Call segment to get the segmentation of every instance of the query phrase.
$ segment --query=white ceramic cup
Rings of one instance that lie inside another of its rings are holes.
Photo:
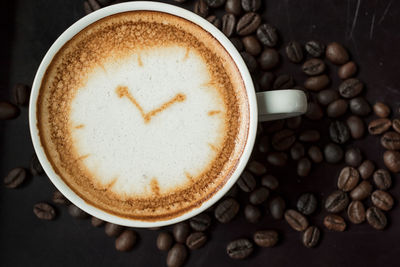
[[[306,112],[307,102],[305,94],[299,90],[284,90],[256,93],[248,70],[238,51],[223,33],[206,20],[199,16],[187,10],[171,5],[155,2],[138,1],[113,5],[99,10],[84,17],[71,26],[56,40],[47,53],[41,63],[35,77],[30,98],[29,117],[31,136],[36,153],[47,175],[58,190],[74,204],[86,212],[103,220],[117,224],[134,227],[156,227],[176,223],[185,220],[202,212],[219,200],[235,183],[245,167],[252,151],[254,144],[258,122],[296,116]],[[163,12],[178,16],[197,24],[216,38],[227,50],[237,65],[245,85],[248,97],[250,112],[250,117],[248,137],[244,150],[236,169],[223,187],[200,206],[180,216],[173,219],[151,222],[123,218],[110,214],[87,203],[70,189],[54,171],[45,153],[40,141],[37,125],[37,115],[36,110],[39,91],[43,77],[47,68],[55,55],[66,42],[89,25],[103,18],[114,14],[134,10],[146,10]]]

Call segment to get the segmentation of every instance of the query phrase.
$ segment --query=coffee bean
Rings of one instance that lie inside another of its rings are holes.
[[[216,8],[220,7],[225,4],[225,0],[206,0],[206,2],[209,7]]]
[[[16,188],[23,184],[24,182],[27,178],[27,174],[25,169],[23,168],[18,167],[13,169],[4,177],[3,182],[5,186],[5,187],[13,189],[14,188]]]
[[[279,63],[279,55],[277,51],[275,49],[271,48],[265,48],[259,57],[258,61],[260,65],[260,67],[264,70],[270,70],[276,67]]]
[[[253,239],[256,244],[261,247],[272,247],[276,245],[279,239],[279,237],[278,232],[277,232],[273,230],[258,230],[260,231],[256,231],[253,235]]]
[[[173,230],[173,235],[176,242],[181,243],[183,243],[187,240],[186,239],[190,233],[190,228],[188,223],[186,222],[182,222],[174,225]]]
[[[241,190],[242,190],[245,192],[250,192],[254,190],[256,185],[256,181],[251,173],[244,171],[241,175],[237,182],[237,184]]]
[[[259,42],[255,36],[251,35],[250,35],[243,38],[242,39],[243,44],[246,51],[247,52],[252,55],[255,56],[261,53],[262,48]]]
[[[400,172],[400,153],[399,151],[395,151],[389,150],[384,152],[383,159],[385,165],[391,172],[396,173]]]
[[[382,119],[378,119],[371,121],[368,125],[368,130],[371,135],[378,135],[383,133],[387,131],[391,126],[391,122],[390,120],[385,118],[380,118]]]
[[[206,18],[206,19],[217,28],[220,29],[221,27],[221,19],[220,19],[214,15],[212,15]]]
[[[315,57],[320,57],[324,54],[325,50],[325,47],[321,42],[317,41],[310,41],[305,44],[305,49],[308,53],[310,56]]]
[[[304,157],[300,159],[297,164],[297,174],[302,177],[304,177],[308,176],[311,170],[311,162],[308,158]]]
[[[358,172],[355,168],[351,167],[346,167],[341,170],[341,171],[338,178],[337,187],[345,192],[350,191],[358,184],[359,178],[360,176]]]
[[[20,112],[20,109],[16,106],[14,104],[4,101],[0,101],[0,120],[7,120],[14,119],[19,116]]]
[[[111,223],[106,223],[105,226],[104,230],[106,235],[110,237],[116,237],[120,235],[124,229],[124,227],[123,226]]]
[[[256,223],[260,221],[262,215],[260,209],[257,207],[250,204],[247,204],[244,209],[244,214],[247,221],[251,223]]]
[[[356,64],[352,61],[350,61],[343,65],[338,69],[338,74],[339,78],[344,80],[349,78],[353,76],[357,72],[357,68]]]
[[[314,247],[318,244],[320,237],[320,230],[315,226],[309,226],[304,232],[302,237],[302,241],[305,247],[310,248]]]
[[[84,11],[86,15],[87,15],[93,12],[94,11],[91,6],[87,1],[84,1],[83,4]]]
[[[361,201],[352,201],[349,205],[347,210],[347,214],[350,221],[354,224],[359,224],[366,220],[365,219],[366,213],[365,215],[365,210],[364,206]]]
[[[288,129],[284,129],[274,134],[272,138],[272,145],[275,150],[280,151],[284,151],[289,149],[293,144],[296,140],[296,135],[295,137],[294,131]]]
[[[69,205],[70,203],[70,202],[62,193],[57,190],[55,191],[54,192],[52,197],[52,201],[57,204],[64,205]]]
[[[241,4],[241,0],[226,0],[225,6],[225,10],[228,14],[229,13],[239,16],[237,15],[240,15],[242,11]]]
[[[366,216],[368,223],[374,228],[378,230],[382,230],[386,227],[387,223],[387,219],[386,216],[383,211],[382,211],[378,208],[374,206],[367,209]]]
[[[292,228],[293,229],[297,231],[304,231],[308,226],[308,222],[306,217],[305,217],[300,213],[294,210],[290,209],[288,209],[284,214],[285,219],[286,221]]]
[[[70,204],[68,207],[68,213],[74,218],[81,219],[85,219],[89,218],[89,214],[88,214],[73,204]]]
[[[40,175],[41,175],[45,172],[44,171],[36,155],[37,154],[34,154],[31,159],[30,166],[30,170],[31,174],[35,176]]]
[[[261,22],[261,18],[259,14],[253,12],[249,12],[242,16],[239,20],[237,24],[236,29],[237,34],[243,36],[248,35],[252,33],[257,29]]]
[[[267,162],[270,164],[274,166],[279,166],[277,167],[285,166],[287,162],[288,158],[287,154],[283,152],[270,152],[267,156]]]
[[[279,39],[278,35],[277,30],[273,25],[269,24],[262,24],[257,28],[257,32],[256,33],[258,38],[262,44],[271,47],[273,47],[277,45]]]
[[[231,242],[227,245],[226,251],[229,257],[233,259],[244,259],[248,257],[253,251],[253,244],[247,239],[238,239]]]
[[[373,109],[375,113],[378,117],[384,118],[388,117],[391,112],[390,108],[385,104],[381,102],[378,102],[374,104]]]
[[[311,76],[318,75],[324,72],[326,67],[325,63],[320,59],[315,58],[307,60],[302,66],[302,69],[304,73]]]
[[[271,72],[264,72],[261,76],[259,80],[259,83],[262,89],[266,91],[272,89],[273,81],[274,83],[275,75]]]
[[[338,89],[341,96],[345,98],[352,98],[360,94],[364,86],[358,79],[354,78],[350,78],[345,80],[340,84]]]
[[[400,150],[400,134],[396,132],[392,131],[388,131],[390,132],[386,132],[381,138],[381,145],[385,148],[389,150]]]
[[[105,223],[106,222],[96,217],[92,217],[91,220],[91,222],[92,226],[96,227],[100,227],[104,225]]]
[[[341,147],[336,144],[332,143],[328,143],[324,148],[324,154],[325,160],[329,163],[337,163],[341,161],[343,157],[343,151]]]
[[[172,235],[168,232],[160,232],[158,235],[156,243],[157,248],[162,251],[166,251],[170,249],[171,248],[173,243],[173,239]]]
[[[167,260],[167,266],[170,267],[176,267],[183,266],[186,260],[187,256],[187,250],[185,245],[178,243],[177,243],[168,251]]]
[[[256,189],[249,195],[249,202],[252,204],[257,205],[261,204],[266,201],[269,195],[269,190],[265,187],[260,187]]]
[[[199,232],[204,231],[205,231],[210,227],[211,223],[211,218],[208,214],[204,213],[202,213],[194,217],[189,220],[189,223],[192,229]]]
[[[346,164],[354,167],[358,167],[362,162],[363,159],[362,156],[360,149],[356,147],[352,147],[348,149],[347,149],[345,153],[345,162]]]
[[[317,163],[321,163],[323,160],[323,155],[321,150],[318,146],[312,145],[308,150],[308,155],[313,162]]]
[[[339,94],[337,90],[328,89],[324,89],[324,90],[319,91],[317,95],[317,99],[320,104],[325,106],[328,105],[336,100],[340,99],[339,98]]]
[[[275,80],[273,84],[273,88],[274,90],[281,89],[288,89],[293,88],[293,87],[295,83],[292,76],[287,74],[280,74]]]
[[[330,124],[329,129],[329,131],[330,137],[332,141],[339,144],[343,144],[349,140],[350,138],[350,133],[348,128],[345,123],[344,123],[340,121],[334,121]]]
[[[355,115],[364,116],[368,115],[371,111],[371,108],[368,102],[362,97],[357,97],[350,100],[349,105],[351,112]]]
[[[276,190],[277,189],[279,185],[279,181],[278,180],[275,176],[269,175],[264,175],[261,179],[261,185],[268,188],[272,190]]]
[[[348,117],[346,121],[346,123],[348,127],[352,138],[355,139],[359,139],[363,137],[364,136],[365,128],[364,122],[357,116],[351,115],[353,116]]]
[[[24,106],[28,104],[29,100],[30,93],[30,89],[29,86],[21,83],[16,83],[13,89],[14,99],[15,103],[20,106]]]
[[[392,209],[394,202],[393,197],[388,193],[384,191],[380,190],[377,190],[373,192],[371,196],[371,200],[373,204],[374,205],[380,209],[386,211],[388,211]]]
[[[282,219],[286,206],[285,202],[283,198],[279,196],[277,196],[275,197],[269,201],[269,210],[272,217],[277,220]]]
[[[292,41],[288,43],[285,49],[286,53],[287,56],[289,60],[295,63],[298,63],[302,61],[303,59],[303,51],[302,47],[300,43],[296,41]]]
[[[258,175],[262,175],[266,173],[266,168],[262,163],[252,160],[254,161],[251,161],[247,164],[246,169],[253,173],[253,174]]]
[[[273,133],[282,130],[285,124],[285,120],[275,120],[277,121],[267,122],[267,127],[264,128],[267,134],[268,133]]]
[[[344,220],[341,216],[334,214],[330,214],[326,216],[325,217],[323,221],[324,226],[329,230],[333,231],[337,231],[342,232],[346,229],[346,224]]]
[[[399,133],[400,133],[400,119],[394,119],[392,122],[392,126],[395,131]]]
[[[392,184],[392,179],[390,174],[387,170],[383,169],[377,169],[373,174],[373,179],[374,183],[377,188],[382,190],[386,190],[390,188]]]
[[[319,141],[320,137],[320,133],[316,130],[306,130],[302,132],[301,132],[299,136],[299,140],[303,142],[315,142]]]
[[[251,55],[249,53],[245,52],[242,52],[240,53],[244,61],[250,72],[253,72],[257,70],[258,66],[257,60]]]
[[[244,50],[244,47],[242,42],[239,38],[235,37],[231,37],[230,40],[237,50],[240,52]]]
[[[370,177],[374,171],[375,167],[373,162],[369,160],[364,160],[358,168],[358,170],[362,179],[366,179]]]
[[[333,213],[338,213],[342,211],[348,206],[349,200],[348,195],[344,192],[340,190],[337,190],[330,194],[326,199],[325,204],[325,208],[328,212]]]
[[[258,143],[258,149],[261,153],[265,153],[269,152],[270,148],[270,143],[269,136],[266,135],[261,137]]]
[[[116,250],[125,252],[131,250],[135,244],[137,239],[137,235],[135,231],[127,229],[126,229],[116,238],[115,242],[115,246]]]
[[[372,191],[372,186],[370,182],[365,180],[364,180],[350,192],[350,197],[354,200],[363,200],[369,196]]]
[[[214,214],[217,220],[222,223],[227,223],[231,221],[237,214],[239,210],[239,204],[236,200],[232,198],[228,198],[220,202],[215,209]]]
[[[344,99],[338,99],[329,104],[326,111],[327,111],[327,113],[328,117],[335,118],[339,117],[345,114],[348,108],[348,102]]]
[[[287,127],[290,129],[298,129],[301,125],[302,121],[302,117],[301,116],[298,116],[294,117],[287,119]]]
[[[195,233],[191,233],[186,240],[186,246],[191,250],[199,249],[205,245],[207,241],[207,236],[202,232],[193,232]]]
[[[209,8],[205,0],[197,0],[194,5],[194,13],[195,13],[200,16],[204,18],[209,14]]]
[[[304,83],[304,87],[309,90],[314,91],[319,91],[327,87],[330,83],[330,79],[326,74],[322,74],[324,75],[313,76],[306,79]]]
[[[304,145],[298,142],[297,142],[291,147],[290,152],[291,156],[293,160],[298,160],[304,156],[305,154],[305,150]]]
[[[341,65],[345,63],[349,60],[349,56],[347,50],[340,44],[336,42],[332,42],[326,47],[326,51],[325,55],[328,60],[335,64]]]
[[[313,214],[317,207],[317,200],[314,194],[310,193],[305,193],[300,196],[297,201],[297,210],[304,214],[304,215],[308,215]]]
[[[255,12],[260,9],[261,5],[261,0],[241,0],[241,5],[244,11],[249,12]]]
[[[33,208],[33,211],[37,218],[41,219],[42,220],[51,220],[55,219],[56,215],[55,209],[49,204],[44,202],[40,202],[40,203],[35,204]]]
[[[236,24],[236,19],[235,15],[227,13],[222,18],[222,32],[228,37],[230,37],[234,32]]]

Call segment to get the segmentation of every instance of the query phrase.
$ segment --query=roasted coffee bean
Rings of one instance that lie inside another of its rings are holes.
[[[341,65],[345,63],[349,60],[349,55],[346,49],[340,44],[336,42],[332,42],[326,47],[326,51],[325,55],[328,60],[335,64]]]
[[[291,156],[293,160],[298,160],[304,156],[305,154],[305,150],[304,145],[298,142],[297,142],[291,147],[290,152]]]
[[[274,133],[278,131],[282,130],[285,124],[285,120],[275,120],[277,121],[267,122],[265,129],[266,133]]]
[[[400,134],[396,132],[392,131],[388,131],[390,132],[386,132],[381,138],[381,145],[385,148],[389,150],[400,150]]]
[[[30,166],[30,170],[31,174],[35,176],[40,175],[41,175],[45,172],[44,171],[36,155],[37,154],[34,154],[31,159]]]
[[[326,106],[335,101],[336,100],[338,100],[340,96],[337,90],[328,89],[324,89],[324,90],[319,91],[317,95],[317,99],[320,104]]]
[[[341,216],[334,214],[330,214],[326,216],[325,217],[323,221],[324,226],[329,230],[333,231],[337,231],[342,232],[346,229],[346,224],[344,220]]]
[[[23,168],[18,167],[11,170],[4,178],[3,182],[6,188],[16,188],[20,186],[27,178],[27,173],[25,169]]]
[[[350,78],[345,80],[340,84],[338,89],[341,96],[345,98],[352,98],[360,94],[364,86],[358,79],[354,78]]]
[[[244,171],[241,175],[237,182],[237,184],[241,190],[242,190],[245,192],[250,192],[254,190],[256,185],[256,181],[252,174],[250,172]]]
[[[116,250],[126,252],[126,251],[130,251],[134,246],[136,244],[137,236],[136,232],[132,230],[126,229],[116,238],[115,242],[115,246]]]
[[[304,193],[298,198],[297,203],[297,210],[304,214],[304,215],[308,215],[313,214],[317,207],[317,199],[314,194],[310,193]]]
[[[158,235],[156,243],[157,248],[162,251],[166,251],[170,249],[171,248],[173,243],[173,239],[172,235],[168,232],[160,232]]]
[[[55,219],[56,216],[56,212],[54,208],[49,204],[44,202],[40,202],[40,203],[35,204],[33,208],[33,211],[37,218],[38,218],[42,220],[51,220]]]
[[[378,135],[383,133],[387,131],[391,126],[391,122],[390,120],[385,118],[380,118],[382,119],[378,119],[371,121],[368,125],[368,130],[371,135]]]
[[[29,86],[21,83],[16,83],[13,89],[14,100],[16,104],[20,106],[24,106],[28,104],[29,100],[30,93],[30,89]]]
[[[253,72],[257,70],[258,66],[257,60],[250,54],[246,52],[242,52],[240,53],[244,61],[250,72]]]
[[[273,88],[274,90],[281,89],[289,89],[293,87],[295,83],[292,76],[287,74],[282,74],[278,76],[277,77],[273,84]]]
[[[261,204],[266,201],[269,195],[269,190],[265,187],[260,187],[256,189],[249,195],[249,202],[252,204],[257,205]]]
[[[370,182],[365,180],[358,185],[350,192],[350,197],[354,200],[363,200],[369,196],[371,194],[372,190],[372,186]]]
[[[235,15],[227,13],[222,18],[222,32],[228,37],[230,37],[234,32],[236,24],[236,19]]]
[[[318,146],[312,145],[308,150],[308,155],[313,162],[317,163],[321,163],[323,160],[323,155],[321,150]]]
[[[298,116],[294,117],[287,119],[287,127],[290,129],[298,129],[301,125],[302,121],[302,117],[301,116]]]
[[[354,76],[357,71],[357,67],[355,63],[352,61],[350,61],[343,65],[338,69],[338,74],[339,78],[344,80],[350,78]]]
[[[392,126],[395,131],[399,133],[400,133],[400,119],[394,119],[392,122]]]
[[[180,222],[182,223],[175,224],[173,228],[173,235],[176,242],[180,243],[184,243],[186,240],[186,239],[190,233],[190,228],[188,223],[186,222]]]
[[[306,217],[305,217],[300,213],[292,209],[288,209],[284,214],[285,219],[286,221],[292,228],[293,229],[297,231],[304,231],[308,226],[308,222]]]
[[[296,140],[295,132],[289,129],[284,129],[274,134],[272,138],[272,145],[275,150],[280,151],[284,151],[289,149],[293,144]]]
[[[240,52],[244,50],[244,47],[242,42],[239,38],[235,37],[231,37],[230,40],[237,50]]]
[[[309,226],[304,232],[302,237],[302,241],[305,247],[310,248],[314,247],[318,244],[320,237],[320,230],[315,226]]]
[[[374,104],[373,109],[375,114],[379,117],[384,118],[388,117],[391,112],[390,108],[385,104],[381,102],[378,102]]]
[[[257,28],[257,32],[256,33],[258,38],[262,44],[271,47],[273,47],[277,45],[279,39],[278,35],[277,30],[273,25],[269,24],[262,24]]]
[[[261,247],[272,247],[276,245],[279,239],[279,237],[278,232],[277,232],[273,230],[258,230],[260,231],[256,231],[253,236],[253,239],[256,244]]]
[[[302,66],[302,69],[304,73],[311,76],[318,75],[324,72],[326,67],[325,63],[320,59],[315,58],[307,60]]]
[[[359,224],[366,220],[365,219],[366,213],[365,215],[365,210],[364,206],[361,201],[352,201],[349,205],[347,210],[347,214],[350,221],[354,224]]]
[[[329,131],[330,137],[332,141],[339,144],[343,144],[349,140],[350,138],[350,132],[346,124],[340,121],[334,121],[330,124],[329,129]]]
[[[359,176],[358,170],[352,167],[344,167],[341,171],[338,178],[337,187],[342,190],[346,192],[350,191],[355,188],[355,187],[358,183],[360,175]]]
[[[225,4],[225,0],[206,0],[206,2],[209,7],[216,8],[220,7]]]
[[[285,202],[283,198],[279,196],[277,196],[275,197],[269,201],[269,209],[271,216],[275,219],[282,219],[286,206]]]
[[[388,211],[392,209],[394,202],[393,197],[388,193],[384,191],[380,190],[377,190],[373,192],[371,196],[371,200],[373,204],[374,205],[380,209],[386,211]]]
[[[289,60],[295,63],[298,63],[302,61],[303,59],[303,51],[302,47],[300,43],[296,41],[290,41],[286,46],[285,51],[287,56]]]
[[[329,212],[334,213],[338,213],[342,211],[348,206],[349,200],[349,199],[346,193],[340,190],[336,190],[327,197],[325,203],[325,209]]]
[[[92,13],[94,11],[91,6],[87,1],[84,1],[83,4],[84,11],[86,15]]]
[[[91,222],[92,226],[96,227],[100,227],[104,225],[105,223],[106,222],[96,217],[92,217],[91,220]]]
[[[338,99],[329,104],[326,111],[328,117],[335,118],[339,117],[345,114],[348,108],[348,102],[344,99]]]
[[[261,22],[261,18],[259,14],[253,12],[249,12],[242,16],[239,20],[237,24],[236,29],[237,34],[241,35],[242,36],[248,35],[256,31],[256,30],[259,26]]]
[[[264,72],[261,76],[259,80],[259,83],[262,89],[266,91],[272,89],[272,86],[275,79],[275,75],[271,72]]]
[[[269,175],[264,175],[261,179],[261,185],[268,188],[272,190],[276,190],[277,189],[279,185],[279,181],[278,180],[275,176]]]
[[[314,91],[319,91],[327,87],[330,83],[330,79],[326,74],[322,74],[324,75],[313,76],[306,79],[304,83],[304,87],[309,90]]]
[[[270,151],[270,143],[269,136],[266,135],[261,137],[258,143],[258,150],[262,153],[266,153]]]
[[[319,141],[320,137],[320,133],[316,130],[306,130],[302,132],[301,132],[299,136],[299,140],[303,142],[315,142]]]
[[[374,163],[373,162],[369,160],[364,160],[358,168],[358,170],[362,179],[366,179],[370,177],[374,171],[375,167]]]
[[[363,120],[362,120],[357,116],[351,115],[353,116],[348,117],[346,121],[346,123],[348,127],[352,138],[355,139],[359,139],[363,137],[365,130],[365,126]]]
[[[124,227],[123,226],[111,223],[106,223],[104,229],[107,236],[112,237],[116,237],[120,235],[124,229]]]
[[[383,159],[385,165],[391,172],[396,173],[400,172],[400,153],[399,151],[395,151],[389,150],[384,152]]]
[[[13,119],[19,116],[20,112],[20,110],[18,107],[11,103],[4,101],[0,101],[0,120],[8,120]]]
[[[373,207],[368,208],[366,214],[366,218],[369,224],[374,228],[378,230],[382,230],[386,227],[387,223],[387,219],[386,216],[383,211],[382,211],[378,208],[373,206]]]
[[[267,162],[272,165],[275,166],[281,167],[286,165],[288,158],[287,154],[283,152],[270,152],[267,156]]]
[[[202,232],[194,232],[189,235],[186,240],[186,246],[191,250],[199,249],[205,245],[207,241],[207,236]]]
[[[321,42],[317,41],[310,41],[305,44],[305,49],[308,53],[310,56],[315,57],[321,57],[325,52],[325,47]]]
[[[226,0],[225,6],[225,10],[228,14],[229,13],[239,16],[237,15],[240,15],[242,11],[241,4],[241,0]]]
[[[365,116],[369,114],[371,112],[371,108],[368,102],[362,97],[358,97],[351,99],[349,103],[350,111],[355,115],[361,116]]]
[[[245,218],[248,222],[252,223],[256,223],[260,221],[262,215],[260,209],[257,207],[253,205],[249,204],[247,204],[244,209],[244,212]]]
[[[205,231],[210,227],[211,223],[211,218],[208,214],[204,213],[202,213],[190,219],[189,222],[190,225],[193,230],[201,232],[201,231]]]
[[[70,204],[68,207],[68,213],[74,218],[81,219],[85,219],[89,218],[89,214],[82,210],[78,207],[73,204]]]
[[[214,214],[217,220],[222,223],[227,223],[231,221],[237,214],[239,210],[239,204],[235,199],[231,198],[227,198],[219,203],[215,209]]]
[[[247,164],[246,169],[250,171],[252,173],[256,175],[262,175],[266,173],[266,168],[262,163],[252,160],[254,161],[251,161]]]
[[[390,188],[392,184],[392,179],[390,174],[387,170],[383,169],[377,169],[373,174],[373,179],[374,183],[377,188],[382,190],[386,190]],[[372,173],[373,169],[371,172]]]
[[[258,59],[260,66],[263,70],[270,70],[276,67],[279,63],[279,55],[277,51],[275,49],[271,48],[265,48],[261,54]]]
[[[200,16],[204,18],[209,14],[209,8],[205,0],[197,0],[194,5],[194,13],[195,13]]]
[[[244,11],[249,12],[255,12],[259,10],[261,6],[261,0],[241,0],[241,5]]]
[[[324,156],[325,160],[329,163],[337,163],[341,161],[343,157],[343,151],[341,147],[336,144],[332,143],[328,143],[324,148]]]
[[[206,18],[206,19],[217,28],[220,29],[221,27],[221,19],[220,19],[214,15],[212,15]]]
[[[186,260],[187,256],[187,250],[185,245],[178,243],[176,243],[168,252],[167,258],[166,262],[168,267],[176,267],[183,266]]]
[[[69,205],[70,203],[70,202],[62,193],[57,190],[55,191],[54,192],[52,197],[52,201],[57,204],[64,205]]]
[[[255,56],[261,53],[262,48],[259,42],[255,36],[251,35],[243,38],[242,39],[243,44],[246,51],[247,52],[252,55]]]
[[[361,164],[363,159],[362,156],[360,149],[356,147],[352,147],[348,149],[347,149],[345,153],[345,163],[353,167],[357,167]]]
[[[311,162],[308,158],[304,157],[300,159],[297,164],[297,174],[302,177],[304,177],[308,176],[311,170]]]
[[[238,239],[231,242],[227,245],[226,251],[229,257],[233,259],[244,259],[248,257],[253,251],[253,244],[247,239]]]

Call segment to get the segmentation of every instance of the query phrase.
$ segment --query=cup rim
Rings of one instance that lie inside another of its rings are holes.
[[[256,97],[252,80],[244,61],[239,53],[226,36],[208,21],[196,14],[188,10],[172,5],[163,3],[147,1],[137,1],[131,2],[116,4],[98,10],[82,18],[74,23],[58,37],[47,52],[42,60],[36,73],[32,87],[29,106],[29,124],[31,137],[36,154],[45,172],[51,181],[62,194],[75,205],[84,211],[91,215],[111,223],[132,227],[158,227],[172,224],[186,220],[206,210],[224,196],[235,183],[244,169],[250,157],[255,141],[257,126],[257,106]],[[236,165],[236,168],[227,181],[214,195],[205,201],[199,206],[181,215],[168,220],[150,221],[144,221],[120,217],[106,212],[88,203],[80,197],[70,188],[65,183],[59,175],[55,172],[46,155],[40,141],[39,132],[37,125],[37,101],[43,77],[48,67],[56,53],[74,36],[91,24],[105,17],[120,13],[137,10],[156,11],[170,14],[183,18],[196,24],[209,33],[224,47],[235,63],[238,69],[245,86],[249,105],[249,122],[247,139],[241,156]]]

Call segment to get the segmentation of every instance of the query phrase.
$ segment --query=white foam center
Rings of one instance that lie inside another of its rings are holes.
[[[142,51],[122,60],[110,60],[102,66],[94,69],[85,86],[79,89],[72,103],[70,125],[74,143],[82,161],[93,174],[95,179],[103,185],[112,184],[111,191],[130,196],[152,194],[151,185],[152,179],[157,179],[161,194],[189,182],[188,176],[197,176],[217,155],[211,146],[220,147],[225,133],[224,117],[226,112],[223,101],[216,88],[209,84],[211,78],[204,61],[194,50],[188,50],[184,47],[172,46]],[[181,93],[186,99],[181,102],[175,102],[162,111],[153,116],[147,123],[138,109],[127,96],[119,97],[116,92],[117,86],[125,86],[146,114],[158,108]],[[209,111],[220,111],[220,113],[210,116]]]

